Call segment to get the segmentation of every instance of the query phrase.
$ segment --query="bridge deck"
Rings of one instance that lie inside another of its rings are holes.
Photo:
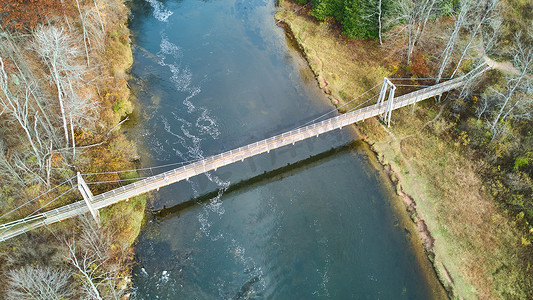
[[[127,185],[95,196],[93,200],[93,208],[99,209],[127,199],[162,187],[233,163],[263,153],[315,136],[385,113],[387,106],[386,102],[380,105],[376,104],[303,127],[257,142],[206,158],[201,160]],[[39,214],[27,219],[19,220],[0,225],[0,242],[35,228],[61,221],[82,214],[87,213],[89,209],[83,200]],[[463,78],[458,78],[395,98],[393,103],[392,110],[397,109],[430,98],[461,86],[465,83]]]

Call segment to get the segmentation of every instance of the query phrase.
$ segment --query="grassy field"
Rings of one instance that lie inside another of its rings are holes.
[[[318,23],[310,16],[301,11],[299,15],[293,15],[292,11],[298,7],[292,7],[291,2],[282,2],[280,7],[284,7],[288,10],[280,10],[276,16],[280,20],[284,20],[297,43],[300,47],[316,77],[320,86],[335,105],[340,106],[351,100],[354,95],[360,95],[382,81],[384,76],[388,76],[391,72],[380,64],[380,60],[375,60],[376,56],[387,60],[386,53],[381,50],[377,42],[352,41],[338,36],[339,28],[334,20]],[[364,97],[344,107],[343,111],[351,108],[363,102]],[[361,74],[356,76],[353,74]]]
[[[522,234],[516,225],[517,220],[496,205],[494,199],[486,193],[480,176],[483,163],[473,158],[465,146],[467,137],[457,133],[455,125],[446,119],[452,99],[442,99],[440,103],[431,98],[416,106],[394,111],[390,129],[375,120],[369,120],[358,125],[377,153],[382,163],[392,169],[393,181],[397,181],[398,194],[406,194],[416,202],[416,211],[412,216],[413,220],[426,225],[434,241],[426,244],[426,251],[432,261],[440,279],[452,298],[477,299],[527,299],[531,294],[531,270],[528,262],[531,256],[527,245],[522,244]],[[317,22],[305,9],[293,14],[298,7],[295,3],[281,0],[277,19],[284,21],[288,30],[298,42],[317,78],[319,84],[335,104],[342,105],[382,81],[384,76],[396,77],[403,68],[393,53],[381,47],[377,41],[349,41],[340,35],[340,29],[333,21]],[[363,98],[349,105],[357,105],[367,98]]]

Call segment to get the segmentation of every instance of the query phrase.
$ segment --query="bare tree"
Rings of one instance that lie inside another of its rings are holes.
[[[8,86],[8,77],[4,67],[4,63],[2,58],[0,55],[0,89],[2,92],[0,95],[0,105],[2,108],[2,113],[8,113],[18,124],[23,130],[37,160],[40,166],[42,166],[43,156],[37,145],[33,138],[36,134],[36,129],[30,118],[38,119],[38,113],[34,112],[31,106],[29,97],[31,93],[28,89],[32,89],[26,85],[26,90],[15,94],[13,94]]]
[[[505,94],[498,93],[503,100],[490,126],[491,133],[493,134],[493,139],[498,133],[498,124],[503,121],[512,114],[516,117],[522,118],[531,116],[529,108],[533,101],[531,94],[533,90],[531,79],[531,77],[527,75],[533,64],[533,48],[522,41],[520,35],[516,35],[515,38],[517,48],[515,52],[514,59],[515,65],[520,72],[518,76],[508,80],[508,86],[510,87]],[[521,90],[523,94],[518,97],[514,97],[516,92]]]
[[[96,4],[94,1],[94,7],[90,6],[80,6],[80,1],[76,0],[77,7],[79,12],[85,50],[86,55],[87,67],[90,67],[90,52],[92,48],[97,49],[97,50],[102,49],[103,41],[105,34],[104,28],[100,13]]]
[[[67,118],[68,115],[65,109],[66,77],[73,77],[80,78],[81,74],[82,68],[75,63],[80,54],[79,50],[75,45],[73,40],[67,32],[62,27],[52,26],[39,26],[34,32],[35,42],[34,49],[46,64],[50,73],[51,80],[56,87],[58,100],[60,109],[66,146],[69,147],[69,134]]]
[[[407,35],[407,64],[409,64],[414,50],[416,46],[419,42],[423,34],[427,24],[432,14],[435,10],[435,7],[438,2],[437,0],[398,0],[394,6],[392,14],[394,17],[389,18],[384,22],[387,27],[394,27],[395,25],[402,24],[398,30],[391,33],[394,35]]]
[[[56,146],[60,146],[60,140],[57,135],[55,122],[56,114],[52,109],[51,100],[41,92],[41,89],[39,83],[42,81],[37,79],[32,69],[27,62],[28,61],[24,55],[24,52],[18,44],[24,44],[24,38],[11,33],[0,32],[0,54],[9,59],[17,71],[11,75],[16,77],[20,82],[20,86],[32,86],[30,90],[33,101],[32,105],[37,113],[42,117],[37,120],[45,136],[49,139],[51,139]]]
[[[374,27],[377,21],[378,36],[381,46],[383,43],[383,33],[385,21],[389,16],[387,13],[388,10],[383,8],[390,6],[390,0],[370,0],[365,2],[363,6],[362,12],[360,17],[362,21],[372,25],[368,26]]]
[[[479,121],[483,115],[487,110],[489,108],[489,104],[487,99],[484,97],[480,97],[480,104],[477,108],[476,106],[476,112],[477,120]]]
[[[14,124],[6,130],[19,131],[25,133],[21,136],[15,133],[14,137],[25,137],[24,141],[20,139],[21,144],[16,148],[17,150],[10,155],[12,163],[9,163],[9,159],[2,153],[4,166],[11,174],[15,171],[11,168],[14,167],[24,173],[31,174],[33,178],[48,185],[50,184],[49,177],[44,174],[49,174],[51,166],[48,158],[51,154],[51,149],[48,145],[46,130],[47,125],[44,121],[39,109],[35,103],[40,101],[34,98],[33,85],[19,78],[24,78],[24,74],[12,74],[11,84],[7,73],[3,59],[0,55],[0,107],[2,110],[1,114],[7,115],[4,121],[8,124]],[[19,176],[12,177],[19,181],[23,176]],[[29,151],[24,147],[29,144]]]
[[[97,118],[97,112],[98,106],[92,101],[95,97],[90,89],[84,89],[84,86],[78,81],[74,81],[69,78],[66,78],[67,82],[67,86],[65,102],[65,109],[68,113],[68,118],[70,127],[72,143],[72,150],[74,157],[76,154],[76,145],[74,128],[80,127],[84,129],[91,128],[93,123]]]
[[[6,148],[5,143],[1,138],[0,141],[0,176],[15,179],[12,181],[18,182],[22,184],[25,184],[25,182],[21,176],[20,176],[15,168],[10,162],[7,156],[7,146]]]
[[[9,282],[9,286],[7,290],[7,295],[9,299],[67,299],[72,296],[71,280],[71,273],[64,270],[50,267],[26,266],[16,270],[10,271],[8,275]]]
[[[112,263],[109,255],[112,242],[111,237],[105,229],[98,228],[86,218],[82,218],[81,226],[82,232],[78,240],[73,238],[65,242],[68,249],[67,261],[77,270],[77,276],[82,279],[83,285],[83,292],[86,297],[90,299],[101,299],[105,298],[118,299],[122,296],[122,292],[116,288],[116,284],[121,278],[119,275],[119,265]]]
[[[382,4],[382,0],[379,0],[378,3],[378,33],[380,44],[381,45],[383,44],[382,39]]]
[[[87,64],[88,68],[90,65],[89,52],[87,42],[88,42],[87,31],[86,29],[84,17],[80,8],[79,2],[80,1],[76,0],[76,2],[79,14],[80,14],[80,18],[82,27],[83,39],[85,48]]]
[[[44,182],[49,186],[52,169],[52,153],[53,149],[63,145],[59,134],[60,130],[58,123],[61,119],[54,109],[53,101],[45,93],[41,92],[42,81],[37,80],[34,70],[19,45],[24,44],[26,37],[10,33],[0,32],[0,114],[4,114],[3,125],[6,125],[4,131],[10,138],[11,147],[4,143],[5,148],[10,150],[3,153],[4,162],[15,169],[19,176],[4,177],[18,180],[24,178],[30,183]]]
[[[67,245],[69,251],[69,255],[66,258],[68,262],[76,268],[78,272],[77,276],[79,276],[83,282],[84,294],[90,299],[102,299],[101,295],[99,289],[98,291],[99,280],[103,279],[100,274],[101,262],[92,254],[87,251],[85,251],[80,254],[77,252],[79,252],[76,248],[76,243],[73,238]]]
[[[104,42],[105,36],[105,30],[103,20],[95,0],[93,0],[94,7],[89,7],[85,9],[84,16],[90,44],[92,49],[100,50],[103,49]]]
[[[89,127],[96,118],[95,114],[97,107],[93,102],[92,93],[83,79],[87,72],[86,67],[77,64],[81,51],[74,45],[74,41],[64,29],[53,26],[46,27],[42,26],[35,31],[35,49],[40,56],[47,65],[50,72],[50,78],[56,87],[61,113],[64,133],[67,149],[71,143],[73,156],[76,154],[75,129],[78,126],[82,126]],[[90,34],[86,32],[88,23],[84,23],[84,39],[89,40]],[[86,52],[88,61],[89,50],[87,48]],[[99,30],[91,30],[91,32],[99,32]]]
[[[458,14],[454,16],[454,26],[453,30],[450,35],[446,46],[441,55],[441,59],[442,59],[436,79],[435,83],[439,83],[446,68],[447,67],[454,52],[455,45],[459,36],[459,33],[462,28],[465,27],[467,20],[467,16],[471,11],[473,6],[472,4],[473,0],[460,0],[459,3],[460,6]]]
[[[102,35],[105,35],[105,30],[102,16],[101,15],[100,11],[97,4],[96,0],[93,0],[95,10],[98,17],[98,21],[99,21],[101,27]]]
[[[499,10],[499,0],[488,0],[486,1],[476,1],[471,4],[475,7],[469,11],[469,19],[474,20],[468,24],[469,28],[470,38],[463,50],[460,58],[456,65],[456,67],[451,76],[454,77],[472,44],[477,37],[478,33],[482,32],[483,27],[488,27],[486,31],[490,32],[487,43],[484,43],[483,48],[483,56],[493,45],[494,47],[493,41],[495,41],[501,24],[501,18],[498,14]]]

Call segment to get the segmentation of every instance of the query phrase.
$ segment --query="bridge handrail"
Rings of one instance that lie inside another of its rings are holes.
[[[28,218],[25,218],[12,221],[6,223],[0,224],[0,228],[10,227],[11,225],[15,224],[22,222],[28,222],[39,218],[40,214],[38,214],[33,216],[32,216]]]
[[[168,184],[167,178],[173,175],[181,176],[182,180],[236,161],[278,148],[278,147],[335,129],[340,128],[349,124],[383,113],[387,110],[387,103],[375,104],[305,126],[298,128],[252,143],[201,159],[186,165],[128,184],[116,189],[93,196],[93,206],[97,209],[142,193]],[[0,241],[22,233],[34,228],[59,221],[89,211],[83,200],[31,216],[32,217],[0,224]],[[396,109],[442,93],[464,84],[465,78],[461,77],[401,96],[395,98],[391,109]],[[26,226],[16,229],[12,229],[22,225]]]

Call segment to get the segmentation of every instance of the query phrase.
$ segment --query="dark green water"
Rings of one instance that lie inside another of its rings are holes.
[[[339,130],[249,159],[162,189],[154,196],[153,209],[165,208],[161,215],[148,217],[137,244],[134,283],[136,299],[293,299],[325,298],[332,299],[428,299],[441,294],[427,268],[410,243],[410,233],[403,221],[405,215],[391,208],[390,184],[373,166],[364,147],[351,130]],[[218,153],[292,129],[333,109],[317,86],[310,71],[298,52],[288,46],[283,31],[274,22],[275,4],[273,0],[205,0],[161,1],[133,1],[131,26],[134,37],[134,62],[131,85],[140,102],[137,128],[132,132],[141,148],[141,156],[145,167],[189,161]]]

